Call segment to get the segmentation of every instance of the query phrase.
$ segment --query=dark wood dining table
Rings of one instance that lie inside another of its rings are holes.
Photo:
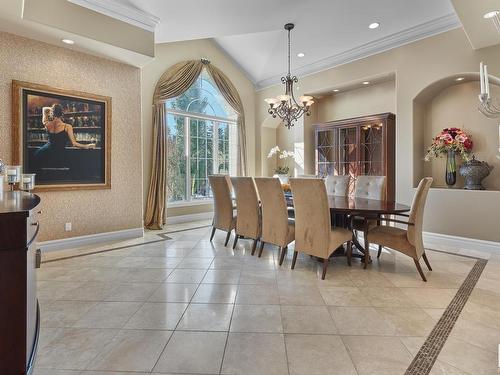
[[[393,201],[377,200],[362,198],[347,197],[328,195],[328,205],[331,213],[332,221],[332,225],[346,227],[354,231],[352,224],[352,219],[357,218],[363,220],[364,246],[359,243],[355,234],[353,232],[353,244],[363,253],[364,265],[365,269],[370,260],[369,252],[365,250],[369,245],[367,239],[367,234],[370,220],[377,220],[378,225],[383,219],[383,215],[400,215],[410,211],[410,206]],[[293,207],[293,196],[289,193],[285,193],[286,200],[289,207]]]

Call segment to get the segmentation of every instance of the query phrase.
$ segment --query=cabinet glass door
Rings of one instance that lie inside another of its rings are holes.
[[[324,130],[318,132],[317,163],[317,174],[320,176],[326,176],[333,173],[335,158],[335,149],[334,145],[335,139],[334,134],[334,130]]]
[[[360,129],[360,147],[359,170],[359,175],[365,175],[380,176],[385,175],[383,159],[384,159],[382,143],[383,137],[383,129],[382,124],[374,123],[369,123],[361,126]]]
[[[351,185],[348,192],[352,193],[354,186],[354,179],[357,174],[358,165],[357,161],[358,159],[357,154],[358,150],[357,141],[357,127],[343,127],[338,129],[338,136],[336,144],[337,157],[335,169],[335,175],[351,175]]]

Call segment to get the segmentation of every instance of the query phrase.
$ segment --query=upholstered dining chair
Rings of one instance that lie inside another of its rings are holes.
[[[232,177],[231,180],[236,199],[236,206],[238,219],[236,224],[235,237],[233,245],[233,250],[236,246],[238,239],[243,237],[253,239],[252,252],[251,254],[254,255],[257,243],[260,237],[261,233],[260,202],[253,177]]]
[[[261,242],[258,256],[261,257],[265,243],[273,244],[279,247],[279,264],[281,265],[287,252],[288,246],[295,238],[295,232],[294,221],[288,218],[287,207],[282,187],[278,178],[261,177],[255,179],[261,203],[262,221],[262,225]]]
[[[422,235],[424,209],[429,189],[433,181],[432,177],[426,177],[420,181],[412,203],[409,215],[403,214],[398,214],[398,216],[408,217],[408,222],[400,220],[387,218],[383,218],[382,221],[387,222],[392,222],[405,225],[405,229],[387,225],[376,226],[369,230],[365,240],[365,247],[372,243],[378,244],[398,251],[413,258],[416,267],[423,281],[427,281],[419,262],[422,257],[429,271],[433,271],[425,252]]]
[[[351,254],[352,241],[351,243],[352,234],[349,230],[339,227],[331,227],[331,219],[325,183],[322,179],[295,179],[290,179],[290,182],[295,210],[295,249],[292,262],[292,269],[295,267],[298,251],[323,259],[323,264],[322,279],[325,279],[329,258],[332,252],[345,242],[348,242],[348,254]]]
[[[326,191],[327,190],[327,195],[331,195],[347,197],[349,193],[349,189],[350,175],[330,175],[325,178]]]
[[[225,175],[213,175],[208,176],[214,199],[214,216],[212,226],[212,230],[210,238],[211,242],[217,229],[228,232],[227,233],[224,246],[227,246],[232,231],[236,226],[236,217],[233,212],[233,205],[231,193],[231,184],[229,176]]]

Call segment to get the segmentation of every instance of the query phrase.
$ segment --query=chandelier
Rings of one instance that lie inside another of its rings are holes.
[[[489,78],[487,70],[487,66],[481,62],[480,65],[480,82],[481,92],[479,98],[480,103],[478,108],[480,112],[484,114],[487,118],[493,118],[500,117],[500,107],[492,103],[489,86]]]
[[[281,81],[285,86],[285,94],[274,98],[268,98],[264,101],[269,104],[268,113],[272,115],[273,118],[279,117],[284,123],[289,130],[294,125],[293,123],[303,115],[310,116],[310,107],[314,102],[312,96],[300,96],[298,103],[294,96],[293,84],[298,82],[298,78],[291,75],[290,67],[291,63],[290,50],[290,32],[294,27],[294,23],[288,23],[283,26],[288,32],[288,71],[286,76],[281,77]]]

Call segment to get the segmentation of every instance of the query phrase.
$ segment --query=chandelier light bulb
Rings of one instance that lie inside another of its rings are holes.
[[[380,27],[380,23],[376,22],[374,22],[368,25],[370,26],[367,26],[371,29],[378,29],[376,28]]]
[[[488,19],[494,18],[494,17],[499,15],[500,13],[500,11],[496,10],[488,12],[483,15],[483,18]]]

